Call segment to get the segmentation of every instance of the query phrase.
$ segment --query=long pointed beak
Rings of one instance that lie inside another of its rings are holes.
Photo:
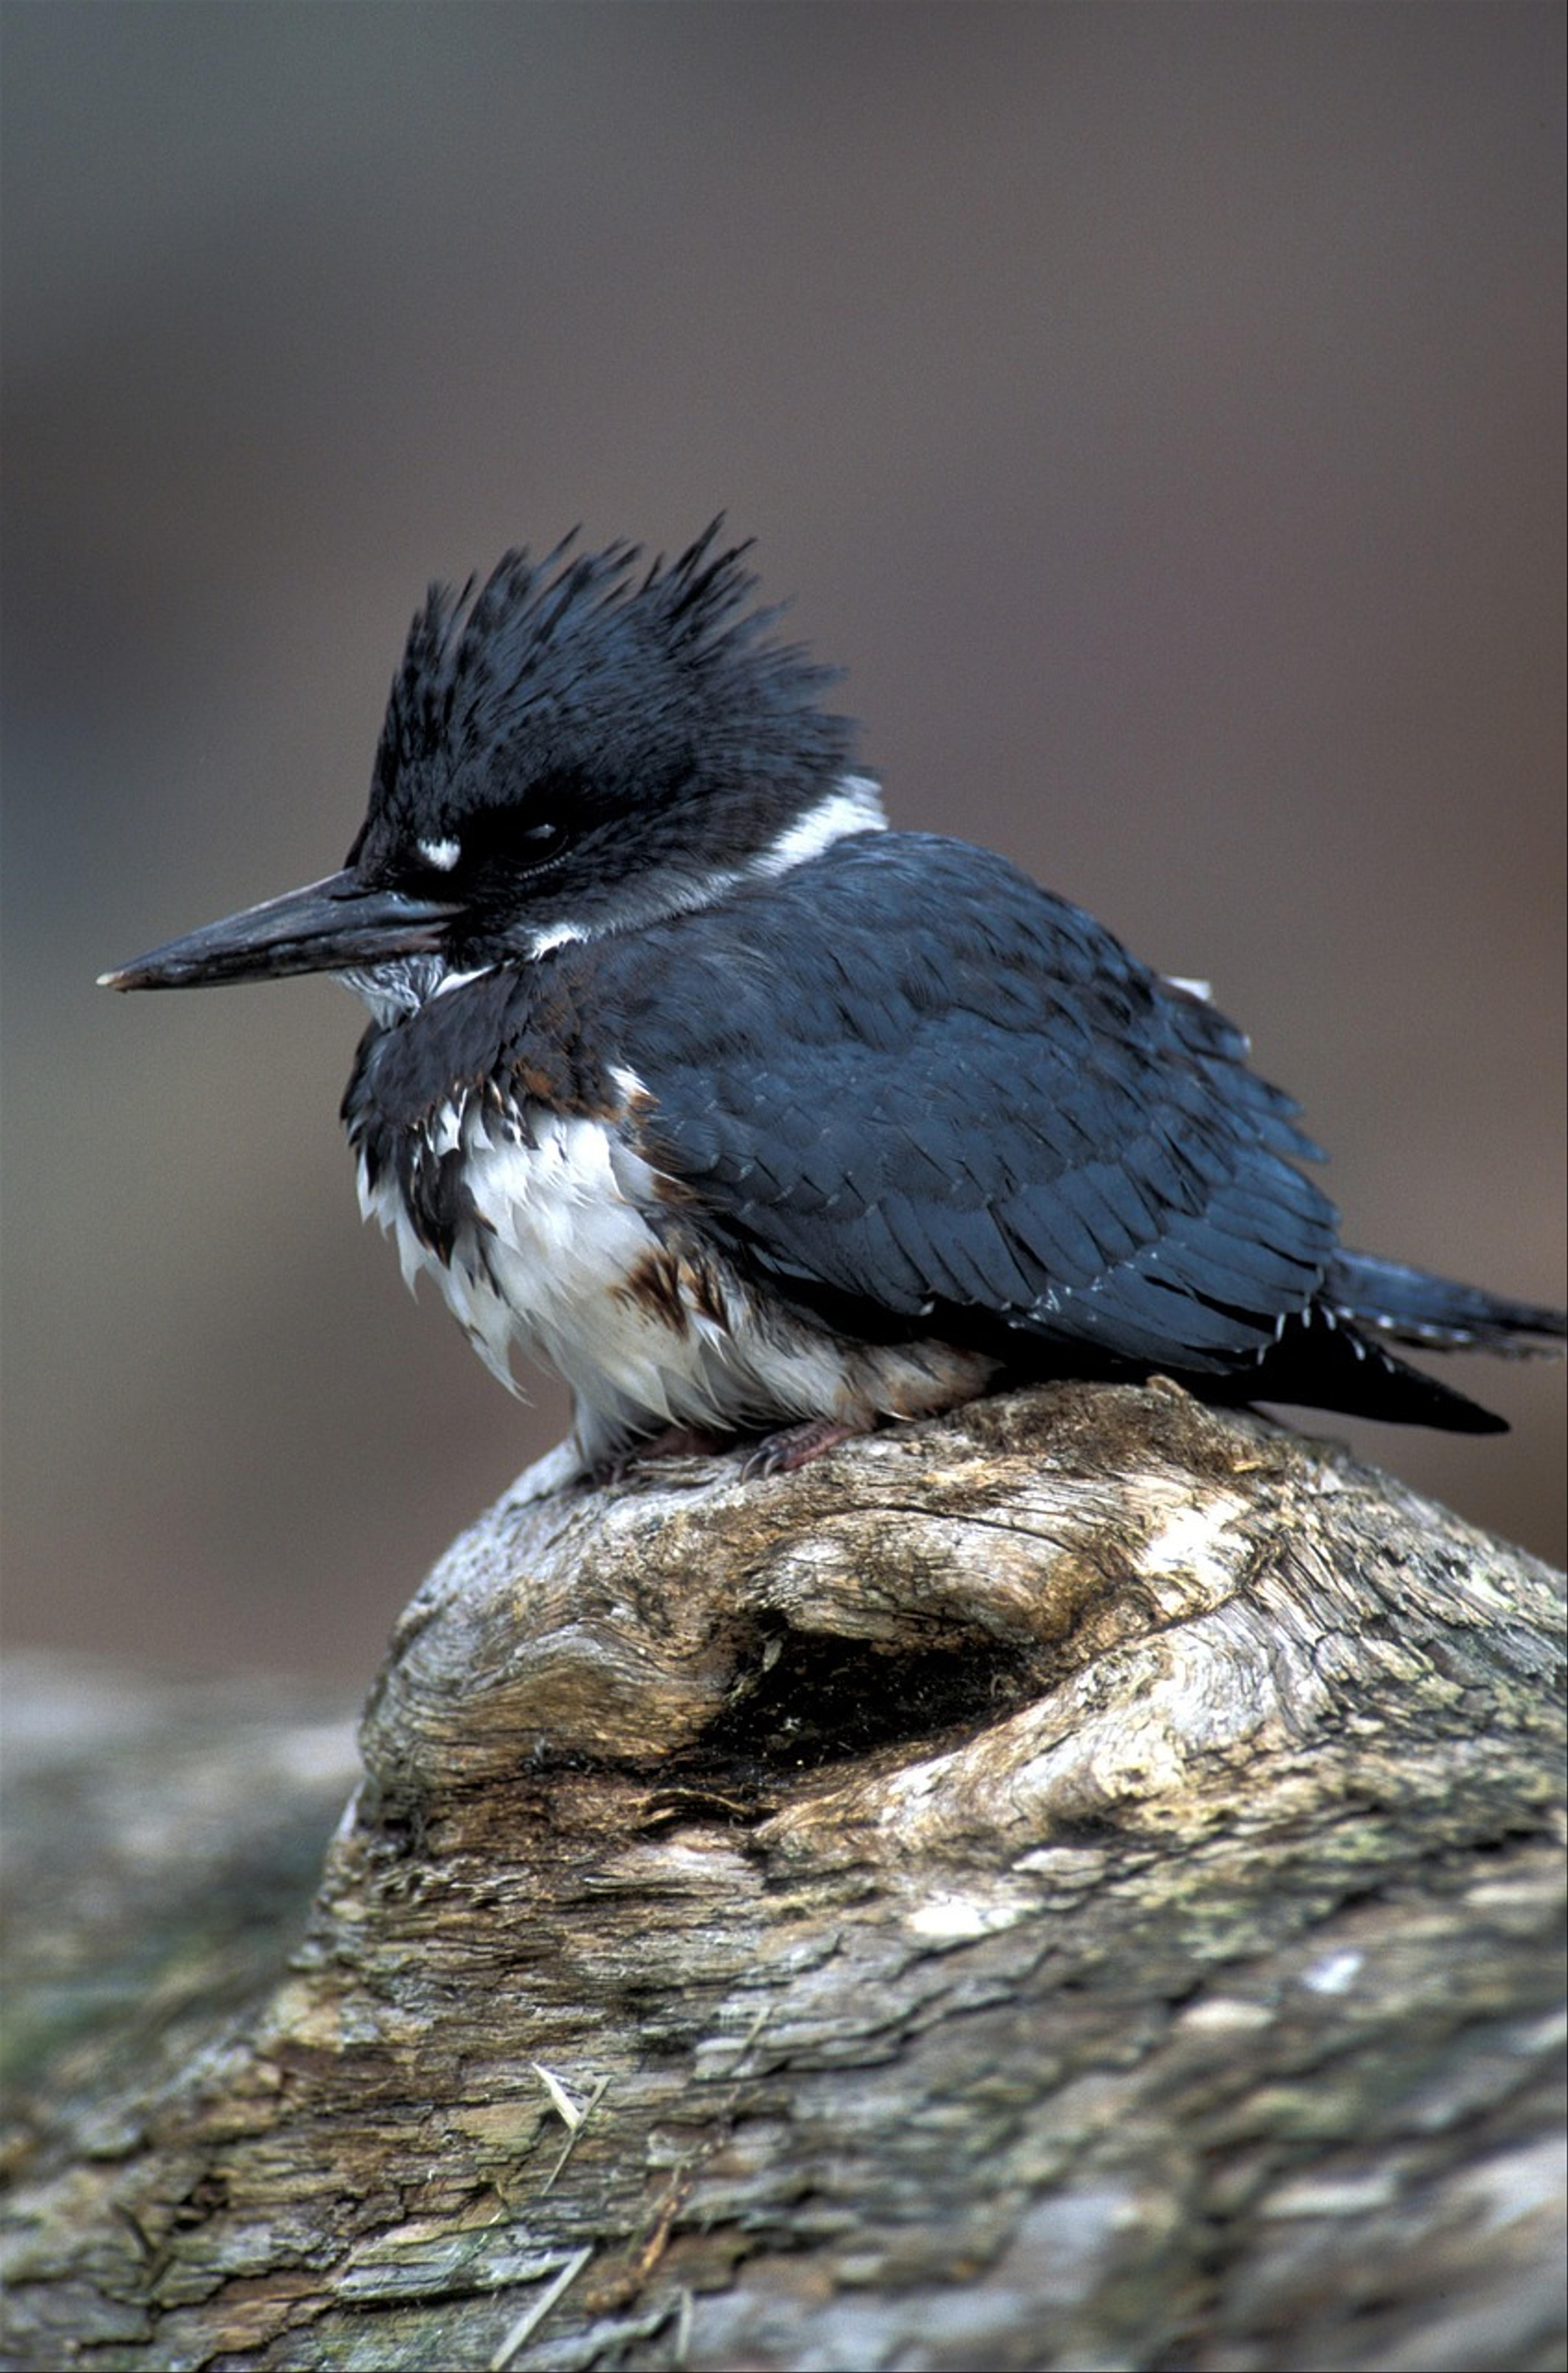
[[[460,911],[457,906],[365,886],[352,868],[198,929],[100,976],[99,985],[122,990],[176,988],[266,979],[304,973],[354,969],[397,956],[436,950],[443,926]]]

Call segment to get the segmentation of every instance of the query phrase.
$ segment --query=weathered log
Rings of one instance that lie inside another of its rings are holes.
[[[256,1722],[153,1777],[109,1753],[93,1803],[121,1792],[132,1836],[52,1854],[61,1921],[26,1953],[6,2223],[13,2366],[278,2367],[1537,2367],[1557,2363],[1562,2316],[1561,1594],[1551,1573],[1332,1448],[1156,1386],[1042,1388],[846,1446],[792,1477],[745,1484],[733,1460],[650,1467],[609,1489],[542,1496],[537,1469],[442,1561],[402,1620],[361,1729],[366,1772],[285,1969],[280,1941],[307,1835],[336,1778],[331,1730]]]

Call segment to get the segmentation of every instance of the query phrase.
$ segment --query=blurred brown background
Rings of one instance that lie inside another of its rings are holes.
[[[725,507],[819,653],[839,662],[898,821],[988,840],[1098,913],[1156,965],[1208,977],[1330,1147],[1349,1240],[1531,1295],[1562,1296],[1562,14],[1552,6],[81,6],[57,0],[4,11],[7,1568],[10,1634],[191,1664],[370,1673],[393,1615],[447,1538],[562,1429],[557,1391],[510,1405],[434,1302],[409,1302],[388,1247],[361,1229],[335,1115],[360,1011],[329,983],[122,1003],[90,986],[105,964],[339,864],[360,816],[385,689],[423,588],[570,526],[670,545]],[[1466,1362],[1449,1372],[1516,1421],[1504,1444],[1360,1429],[1360,1445],[1490,1526],[1562,1557],[1563,1374]]]

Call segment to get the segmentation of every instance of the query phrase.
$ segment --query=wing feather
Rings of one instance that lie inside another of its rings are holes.
[[[861,1323],[923,1317],[958,1341],[991,1326],[1147,1365],[1227,1370],[1253,1362],[1313,1295],[1335,1244],[1334,1210],[1295,1164],[1317,1151],[1295,1126],[1293,1102],[1245,1068],[1246,1039],[1220,1013],[1134,962],[1103,928],[984,851],[927,836],[888,834],[845,843],[761,888],[600,950],[597,960],[624,1014],[625,1054],[653,1099],[642,1124],[647,1154],[738,1255],[790,1292],[849,1297]]]

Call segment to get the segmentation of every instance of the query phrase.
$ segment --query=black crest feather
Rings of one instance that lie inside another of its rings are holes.
[[[509,753],[527,752],[528,773],[594,772],[602,783],[636,775],[665,789],[689,776],[694,791],[739,767],[757,784],[802,777],[830,780],[852,758],[853,723],[819,705],[841,672],[814,662],[800,646],[768,640],[781,607],[749,607],[758,581],[744,564],[749,543],[724,546],[722,513],[673,563],[659,555],[643,569],[644,547],[620,540],[593,554],[573,554],[576,530],[537,560],[527,546],[508,551],[482,585],[434,586],[412,624],[392,690],[376,764],[370,817],[389,824],[411,796],[426,809],[438,780],[474,803],[485,796],[476,773]]]

